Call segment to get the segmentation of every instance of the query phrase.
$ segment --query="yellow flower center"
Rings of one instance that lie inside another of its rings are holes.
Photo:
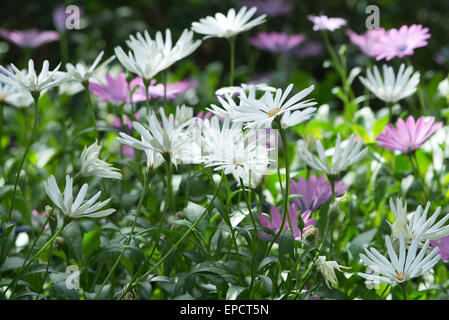
[[[394,277],[399,281],[403,281],[405,278],[405,274],[401,272],[400,272]]]
[[[268,111],[268,116],[270,117],[274,117],[281,111],[280,108],[277,107]]]
[[[2,101],[6,99],[7,97],[7,95],[5,94],[0,93],[0,101]]]
[[[242,158],[233,158],[232,161],[232,163],[236,166],[242,165],[244,161],[244,159]]]

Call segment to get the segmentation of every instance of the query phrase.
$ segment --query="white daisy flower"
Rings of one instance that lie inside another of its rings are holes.
[[[119,133],[120,137],[116,138],[119,142],[141,150],[151,150],[158,153],[165,158],[169,155],[171,161],[176,167],[178,163],[201,163],[201,151],[199,146],[195,139],[194,123],[196,119],[191,119],[178,127],[173,115],[166,117],[164,110],[160,108],[160,113],[162,120],[162,127],[154,112],[149,118],[149,124],[147,129],[143,124],[135,121],[132,123],[133,127],[141,136],[141,141],[138,140],[122,132]]]
[[[97,203],[95,203],[101,195],[101,191],[98,191],[93,197],[86,201],[84,201],[88,188],[88,184],[84,184],[81,188],[74,201],[73,192],[73,180],[68,174],[66,177],[66,184],[63,195],[60,191],[56,182],[55,178],[52,174],[47,181],[44,181],[44,187],[48,196],[61,211],[65,217],[74,219],[77,218],[98,218],[107,216],[115,212],[115,209],[99,210],[110,202],[110,198],[104,201]]]
[[[97,144],[96,140],[91,146],[85,147],[82,153],[80,158],[81,162],[81,174],[84,176],[94,176],[106,178],[119,179],[123,179],[119,169],[115,168],[110,164],[104,161],[99,158],[99,154],[101,149],[101,144]]]
[[[395,222],[391,225],[393,237],[397,238],[401,235],[405,237],[406,243],[414,239],[419,239],[420,241],[429,240],[438,240],[449,235],[449,226],[444,224],[449,220],[449,213],[437,222],[436,221],[441,212],[441,207],[438,207],[432,216],[428,218],[427,217],[430,206],[430,202],[428,202],[424,210],[420,204],[416,210],[409,219],[407,213],[407,202],[404,201],[405,205],[402,205],[402,199],[398,198],[396,207],[390,198],[390,206],[395,218]]]
[[[360,139],[357,143],[355,140],[355,136],[351,135],[350,139],[341,143],[341,137],[338,133],[336,143],[332,157],[331,165],[330,166],[322,144],[318,139],[316,142],[316,148],[319,155],[319,159],[316,157],[306,149],[299,149],[298,152],[299,156],[311,167],[316,170],[322,171],[331,176],[336,175],[345,170],[351,165],[359,160],[366,155],[368,148],[360,150],[363,143]],[[342,144],[346,143],[346,147],[342,148]]]
[[[369,68],[367,71],[367,78],[360,76],[359,78],[365,87],[380,99],[386,102],[394,103],[413,94],[416,90],[420,80],[420,75],[418,71],[412,74],[414,68],[410,66],[406,69],[404,64],[402,63],[396,76],[395,76],[393,68],[383,65],[383,79],[376,65],[373,68],[372,72]]]
[[[187,106],[183,104],[184,105],[179,106],[179,104],[176,108],[175,117],[175,122],[177,126],[181,125],[185,123],[193,118],[193,107]]]
[[[249,182],[249,174],[251,171],[251,186],[255,186],[268,167],[271,161],[269,158],[269,150],[265,146],[264,137],[258,137],[254,136],[254,132],[243,133],[241,123],[231,122],[229,117],[226,117],[221,128],[217,117],[212,117],[210,121],[205,119],[204,123],[203,134],[203,160],[206,167],[215,167],[215,170],[224,170],[224,174],[232,174],[237,182],[241,179],[244,185],[248,186]]]
[[[324,256],[319,256],[316,262],[317,266],[325,280],[327,286],[330,287],[335,284],[338,284],[338,280],[336,276],[335,270],[337,270],[341,272],[343,272],[342,268],[345,269],[350,269],[350,267],[347,267],[340,265],[335,261],[326,261],[326,257]]]
[[[200,46],[202,41],[200,40],[193,41],[193,31],[186,29],[184,29],[180,37],[174,46],[172,46],[172,42],[171,31],[168,29],[166,29],[165,36],[165,42],[161,33],[159,30],[156,34],[155,39],[157,46],[162,52],[164,56],[164,69],[169,67],[176,62],[191,54]],[[145,35],[148,36],[148,33]]]
[[[0,70],[4,73],[0,73],[0,82],[2,82],[26,91],[35,96],[39,97],[41,93],[66,81],[71,77],[71,73],[58,72],[60,64],[52,71],[49,71],[49,63],[46,59],[43,64],[42,69],[39,75],[37,75],[34,66],[34,62],[31,58],[28,63],[28,70],[24,71],[20,71],[14,64],[10,64],[13,70],[12,72],[0,66]]]
[[[131,35],[129,40],[125,41],[131,50],[126,54],[123,49],[119,46],[114,49],[115,54],[120,63],[129,71],[141,77],[145,80],[150,80],[158,73],[166,68],[164,60],[164,56],[162,50],[157,46],[156,42],[151,39],[145,30],[145,39],[139,32],[136,37]]]
[[[89,81],[91,77],[94,73],[103,56],[104,52],[105,51],[101,51],[93,63],[90,67],[86,66],[87,65],[81,62],[80,62],[75,65],[74,65],[70,63],[66,64],[66,69],[68,72],[72,73],[73,77],[73,79],[80,83],[84,83]],[[112,56],[104,62],[103,63],[102,65],[105,66],[111,62],[115,57],[116,56]]]
[[[404,237],[400,234],[399,241],[399,256],[394,249],[390,238],[387,234],[385,241],[389,259],[382,255],[375,248],[365,249],[365,254],[360,254],[360,258],[370,269],[371,273],[358,273],[358,275],[366,279],[372,283],[390,283],[388,284],[400,283],[422,275],[428,272],[440,259],[440,255],[436,254],[440,248],[436,247],[432,251],[428,251],[429,241],[428,239],[417,255],[419,239],[414,239],[409,248],[406,248]],[[374,270],[377,274],[371,272]]]
[[[274,98],[272,93],[268,91],[259,99],[252,97],[241,96],[242,106],[235,110],[235,115],[233,116],[233,120],[245,122],[248,128],[260,127],[271,128],[272,122],[276,116],[280,116],[289,111],[291,112],[317,104],[311,100],[300,101],[305,97],[314,89],[313,85],[301,91],[286,101],[287,98],[293,88],[293,84],[290,84],[283,93],[281,89],[277,89]],[[315,112],[315,107],[311,109]],[[284,124],[289,123],[286,120]],[[311,112],[312,110],[307,111]]]
[[[251,18],[257,10],[256,6],[248,10],[246,7],[242,7],[236,15],[235,9],[230,9],[226,16],[221,13],[216,13],[215,17],[210,16],[203,18],[198,22],[193,22],[191,29],[197,33],[206,35],[206,38],[216,37],[225,38],[231,38],[242,32],[249,30],[255,26],[265,22],[266,15],[264,14],[250,21]]]

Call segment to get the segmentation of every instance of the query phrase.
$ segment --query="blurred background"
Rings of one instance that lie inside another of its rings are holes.
[[[312,24],[306,17],[310,14],[324,14],[330,17],[342,17],[348,21],[347,28],[359,33],[365,33],[366,7],[372,3],[380,8],[380,26],[387,29],[404,25],[420,24],[430,29],[431,36],[427,47],[417,49],[411,59],[414,66],[418,66],[424,78],[428,80],[435,77],[434,71],[439,72],[437,77],[440,81],[445,76],[449,60],[449,44],[446,39],[449,31],[449,1],[409,1],[405,0],[361,1],[352,0],[332,1],[325,0],[303,1],[284,0],[282,6],[278,6],[279,1],[270,1],[274,7],[260,8],[256,14],[267,12],[267,22],[237,37],[236,83],[260,80],[282,86],[290,82],[302,87],[309,83],[320,82],[319,94],[321,104],[332,100],[331,88],[338,82],[338,75],[323,68],[323,61],[328,57],[320,33],[312,31]],[[40,62],[47,58],[53,67],[61,61],[73,63],[82,60],[91,63],[101,50],[105,50],[105,57],[111,56],[115,46],[126,47],[125,42],[129,35],[148,30],[152,37],[157,30],[171,29],[175,40],[185,28],[189,28],[192,22],[217,12],[226,13],[229,8],[239,8],[243,5],[252,5],[262,2],[255,0],[191,0],[63,1],[44,0],[38,1],[17,0],[0,2],[0,28],[8,30],[24,30],[34,28],[41,30],[56,30],[53,15],[55,9],[61,6],[76,5],[81,9],[82,16],[79,30],[64,30],[62,40],[42,45],[28,52],[6,39],[0,39],[0,63],[5,66],[11,62],[24,68],[27,55]],[[228,72],[229,44],[223,39],[216,38],[206,40],[194,54],[176,64],[169,76],[172,81],[189,77],[201,82],[198,91],[198,101],[207,104],[215,101],[214,90],[225,84]],[[249,39],[262,31],[283,31],[290,34],[303,33],[306,39],[288,55],[262,51],[249,43]],[[350,43],[343,28],[332,33],[331,38],[334,45],[346,44],[348,48],[348,68],[364,64],[366,57]],[[360,83],[356,81],[354,91],[362,90]]]

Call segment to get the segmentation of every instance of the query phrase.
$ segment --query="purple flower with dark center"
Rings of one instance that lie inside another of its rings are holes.
[[[349,37],[351,42],[355,45],[367,56],[371,57],[375,56],[375,51],[373,50],[375,46],[379,41],[381,37],[385,35],[385,31],[382,27],[378,29],[371,29],[367,30],[364,34],[359,35],[353,31],[349,29],[344,33]]]
[[[253,7],[257,7],[257,14],[266,14],[267,16],[274,17],[282,15],[288,14],[293,11],[293,5],[284,0],[240,0],[240,4],[249,8]]]
[[[187,91],[187,90],[196,88],[198,86],[198,82],[189,80],[180,81],[171,83],[167,82],[166,95],[167,100],[175,100]],[[152,100],[154,98],[159,99],[163,99],[164,95],[164,86],[162,83],[156,84],[154,79],[149,88],[149,95]]]
[[[93,94],[95,96],[100,98],[99,101],[101,103],[130,103],[130,95],[128,83],[126,80],[126,74],[121,72],[115,80],[110,74],[106,74],[106,83],[102,83],[92,82],[89,83],[89,89]],[[135,77],[130,83],[131,91],[135,86],[139,86],[133,93],[133,102],[140,102],[146,100],[145,92],[142,79],[139,77]]]
[[[386,127],[383,133],[378,136],[376,140],[382,147],[392,151],[397,150],[406,153],[419,149],[424,142],[439,128],[442,126],[443,122],[438,122],[434,124],[435,118],[431,117],[428,119],[422,115],[416,122],[413,116],[409,116],[405,123],[403,119],[399,118],[396,123],[397,129],[391,123]]]
[[[277,53],[287,53],[300,44],[306,37],[302,34],[289,34],[282,32],[273,32],[269,33],[265,32],[261,32],[254,37],[250,39],[250,43],[254,46],[262,50]]]
[[[289,212],[290,220],[293,230],[292,232],[294,236],[295,240],[299,240],[304,239],[310,229],[310,227],[316,225],[316,218],[310,218],[311,214],[311,211],[304,211],[301,215],[304,225],[302,234],[298,226],[298,209],[294,203],[289,208]],[[271,206],[271,221],[264,215],[258,215],[259,221],[264,227],[272,230],[276,235],[281,228],[283,220],[283,213],[282,216],[276,206]],[[264,240],[269,241],[273,238],[272,235],[265,233],[267,232],[259,231],[259,237]],[[283,229],[284,233],[290,229],[288,218],[285,218],[285,225]],[[279,238],[275,241],[278,242]]]
[[[291,180],[290,195],[301,195],[301,197],[294,198],[290,200],[298,207],[298,209],[302,212],[309,210],[313,212],[317,210],[320,206],[332,198],[331,184],[326,179],[325,175],[321,175],[318,177],[313,175],[307,180],[300,176],[299,181]],[[348,189],[349,185],[343,185],[341,181],[336,181],[335,186],[335,192],[336,196],[340,196]]]
[[[442,260],[449,260],[449,236],[445,236],[438,241],[432,240],[430,240],[430,244],[434,247],[438,247],[439,249],[438,254],[440,254]]]
[[[14,43],[18,46],[24,48],[35,48],[47,43],[53,42],[59,40],[59,34],[55,31],[41,31],[35,28],[33,29],[21,31],[17,30],[9,31],[4,29],[0,29],[0,37],[1,37]]]
[[[309,15],[307,18],[314,24],[313,29],[315,31],[322,30],[326,30],[333,31],[337,29],[338,29],[344,25],[346,25],[346,20],[342,18],[330,18],[324,15],[318,16]]]
[[[414,49],[426,46],[427,44],[427,39],[431,37],[428,28],[423,28],[422,25],[413,25],[409,27],[404,25],[399,29],[394,28],[385,32],[385,33],[377,42],[373,48],[373,53],[376,57],[376,60],[384,59],[388,61],[395,57],[402,58],[407,55],[413,55]]]

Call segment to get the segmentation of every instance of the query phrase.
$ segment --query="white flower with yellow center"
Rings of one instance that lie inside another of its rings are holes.
[[[365,254],[360,254],[360,259],[370,268],[370,273],[358,273],[358,275],[366,279],[372,283],[380,284],[381,283],[400,283],[422,275],[428,272],[440,259],[440,255],[437,254],[439,249],[437,246],[432,251],[428,251],[429,243],[427,239],[418,254],[416,255],[419,243],[419,239],[414,239],[411,244],[410,247],[406,248],[404,237],[401,233],[399,240],[399,256],[394,249],[390,238],[387,234],[385,241],[389,259],[382,255],[375,248],[365,249]]]
[[[281,89],[277,89],[274,97],[271,91],[266,91],[264,95],[259,99],[252,97],[241,97],[241,107],[237,108],[233,117],[232,118],[233,120],[245,122],[247,127],[252,128],[271,128],[272,123],[276,116],[280,116],[287,112],[290,118],[294,113],[294,111],[315,105],[317,103],[312,101],[312,99],[300,101],[305,97],[314,89],[313,85],[299,92],[287,100],[287,98],[293,88],[293,84],[290,84],[283,93]],[[293,121],[288,121],[284,120],[284,125],[292,124],[293,123],[297,124],[296,120],[303,121],[311,117],[298,117]],[[317,108],[306,109],[309,115],[314,112]]]

